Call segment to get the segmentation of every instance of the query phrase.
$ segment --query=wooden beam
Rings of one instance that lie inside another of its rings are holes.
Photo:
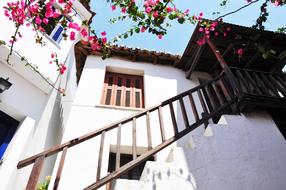
[[[189,78],[197,65],[197,64],[202,53],[205,48],[205,45],[201,45],[197,50],[195,56],[194,54],[194,59],[192,59],[190,58],[187,64],[188,65],[190,65],[190,67],[186,74],[186,78]]]
[[[224,59],[220,52],[217,48],[212,42],[210,39],[206,39],[207,42],[209,46],[215,55],[217,59],[217,60],[220,64],[222,67],[222,68],[226,66],[227,64]]]
[[[234,43],[232,43],[228,45],[227,50],[226,48],[222,55],[223,58],[225,58],[225,57],[232,49],[234,45],[232,44]],[[210,72],[213,72],[215,68],[219,65],[219,61],[218,61],[210,68]]]
[[[260,55],[260,53],[258,50],[254,55],[247,63],[245,66],[245,68],[249,68]]]

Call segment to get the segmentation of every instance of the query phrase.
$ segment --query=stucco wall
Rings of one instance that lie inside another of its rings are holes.
[[[183,71],[169,66],[155,65],[149,63],[133,62],[117,58],[110,58],[103,61],[100,57],[94,56],[88,56],[80,81],[75,99],[65,129],[64,137],[62,143],[100,128],[106,125],[133,114],[142,109],[130,109],[100,105],[105,74],[106,70],[128,74],[135,74],[142,75],[144,79],[144,100],[146,108],[153,106],[179,93],[199,85],[196,79],[192,80],[187,80]],[[72,188],[77,189],[81,189],[94,182],[96,174],[97,162],[100,137],[81,144],[68,150],[59,190]],[[107,172],[109,151],[114,151],[116,142],[116,129],[106,134],[102,170],[102,177]],[[145,117],[137,120],[137,149],[139,154],[145,151],[147,147],[146,121]],[[125,147],[121,149],[122,153],[131,153],[132,137],[131,139],[132,130],[131,123],[122,126],[122,139],[121,144]],[[156,112],[150,114],[151,120],[152,146],[158,145],[161,141],[158,117],[158,113]],[[168,109],[163,108],[163,116],[167,139],[173,135],[173,131],[170,113]],[[176,103],[174,105],[175,111],[178,118],[178,124],[179,128],[184,127],[179,108]],[[170,148],[168,148],[157,155],[156,159],[161,162],[165,161]],[[190,123],[195,119],[190,115]],[[187,106],[188,112],[190,112],[191,107]],[[76,184],[70,182],[77,180]],[[208,77],[201,74],[199,75],[202,77]],[[83,170],[85,175],[80,175]],[[196,96],[193,97],[198,101]],[[187,105],[187,100],[184,100]],[[198,104],[198,109],[201,109]]]
[[[199,133],[189,135],[179,141],[177,145],[183,147],[188,164],[189,170],[194,176],[198,189],[209,190],[219,190],[223,189],[242,190],[266,190],[270,189],[281,190],[286,189],[285,175],[286,171],[286,165],[285,161],[286,153],[286,145],[285,140],[277,127],[270,117],[268,113],[254,110],[250,113],[246,113],[239,116],[231,115],[227,115],[222,118],[219,125],[213,124],[208,127],[212,129],[212,134],[209,133],[208,136],[203,136],[203,130],[200,128],[196,129]],[[192,145],[190,146],[189,142],[192,137]]]

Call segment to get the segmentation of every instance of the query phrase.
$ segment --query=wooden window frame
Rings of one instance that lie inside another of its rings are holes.
[[[106,72],[104,82],[102,97],[101,102],[102,105],[115,106],[133,108],[144,108],[144,93],[143,76],[117,73],[110,72]],[[130,102],[128,106],[126,99],[126,96],[129,91],[130,95]],[[120,100],[120,102],[117,98],[117,94],[119,90],[121,91]],[[108,97],[108,90],[111,90],[110,100]],[[139,94],[139,101],[140,102],[136,101],[136,95]],[[126,84],[129,79],[130,83],[130,86]],[[110,85],[109,81],[110,77],[112,81]],[[121,85],[119,85],[119,81],[121,78]],[[135,81],[139,81],[138,83]]]

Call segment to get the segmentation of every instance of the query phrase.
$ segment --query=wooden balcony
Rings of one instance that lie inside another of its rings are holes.
[[[260,108],[268,110],[275,108],[286,108],[286,74],[277,74],[266,72],[257,71],[246,69],[242,69],[231,67],[226,66],[223,71],[222,74],[224,77],[233,96],[237,97],[237,105],[240,111],[243,111],[256,108]]]

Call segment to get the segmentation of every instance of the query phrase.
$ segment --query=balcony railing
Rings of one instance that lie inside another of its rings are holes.
[[[231,67],[226,66],[222,74],[227,82],[231,92],[238,98],[238,105],[241,111],[243,110],[255,107],[272,108],[279,108],[284,107],[285,109],[286,103],[286,78],[285,74],[275,74],[267,72],[256,71],[247,69],[242,69]]]

